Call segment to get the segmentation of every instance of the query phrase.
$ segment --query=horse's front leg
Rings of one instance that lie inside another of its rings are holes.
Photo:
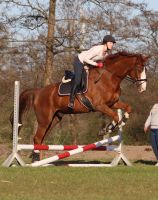
[[[121,125],[125,125],[126,122],[129,118],[129,116],[131,112],[132,111],[131,106],[126,103],[123,102],[119,100],[119,101],[115,103],[112,107],[114,109],[120,109],[125,111],[124,115],[122,117],[119,121],[120,121],[119,124],[121,123]]]
[[[100,105],[96,107],[96,111],[97,110],[110,117],[110,119],[111,117],[113,121],[101,131],[100,135],[106,132],[110,133],[110,132],[114,131],[115,128],[119,122],[119,118],[118,113],[113,111],[111,108],[104,104],[105,105]]]

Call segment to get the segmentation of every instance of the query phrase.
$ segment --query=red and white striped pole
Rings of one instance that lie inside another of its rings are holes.
[[[82,147],[86,146],[84,145],[46,145],[42,144],[36,145],[38,144],[33,145],[29,144],[19,144],[17,145],[17,149],[18,151],[25,150],[38,150],[43,151],[41,150],[46,151],[67,151],[76,149]],[[117,149],[114,144],[112,147],[106,146],[101,146],[97,148],[91,150],[100,151],[111,151]]]
[[[59,154],[43,160],[35,162],[29,165],[30,166],[31,166],[35,167],[44,165],[54,162],[58,160],[65,159],[63,158],[70,157],[72,155],[73,155],[86,151],[94,149],[99,147],[107,143],[115,142],[116,141],[121,140],[121,136],[119,135],[106,139],[102,140],[98,142],[87,145],[82,147],[78,147],[77,149],[71,150],[64,153]]]

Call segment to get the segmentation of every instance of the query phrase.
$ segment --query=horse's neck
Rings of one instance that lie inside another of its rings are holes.
[[[107,67],[107,71],[111,72],[112,76],[114,76],[120,78],[121,80],[125,78],[128,73],[129,69],[129,65],[125,63],[128,63],[125,61],[121,63],[119,62],[115,63],[108,66]]]
[[[107,79],[107,76],[109,80],[114,83],[114,81],[116,85],[120,84],[121,81],[125,78],[128,73],[129,68],[129,64],[127,67],[126,60],[124,60],[124,62],[119,63],[121,62],[110,63],[104,68],[106,69],[99,70],[101,69],[92,68],[90,71],[90,79],[91,79],[98,82],[98,81],[101,82]]]

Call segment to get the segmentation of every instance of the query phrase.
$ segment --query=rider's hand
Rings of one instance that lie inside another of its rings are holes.
[[[96,66],[99,68],[103,68],[103,63],[102,62],[98,62]]]

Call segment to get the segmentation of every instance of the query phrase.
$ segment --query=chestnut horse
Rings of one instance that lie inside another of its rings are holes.
[[[145,64],[148,58],[139,54],[135,54],[124,52],[121,52],[114,54],[107,57],[103,69],[94,68],[90,68],[89,72],[88,83],[88,91],[84,94],[90,101],[93,106],[94,111],[103,113],[111,117],[113,121],[112,125],[118,124],[119,120],[118,114],[112,109],[123,109],[125,113],[124,117],[128,118],[128,116],[131,112],[131,107],[127,104],[119,100],[121,92],[120,84],[122,80],[128,76],[137,86],[139,92],[142,92],[146,90],[146,81]],[[23,124],[22,123],[22,116],[29,108],[33,107],[35,112],[38,124],[37,130],[34,139],[34,144],[42,144],[43,141],[49,130],[55,126],[62,118],[63,114],[70,114],[70,110],[68,108],[69,96],[60,96],[58,93],[59,83],[55,83],[42,88],[32,89],[23,91],[20,96],[19,105],[19,123]],[[74,111],[71,113],[86,113],[91,111],[83,105],[80,101],[77,94],[74,105]]]

